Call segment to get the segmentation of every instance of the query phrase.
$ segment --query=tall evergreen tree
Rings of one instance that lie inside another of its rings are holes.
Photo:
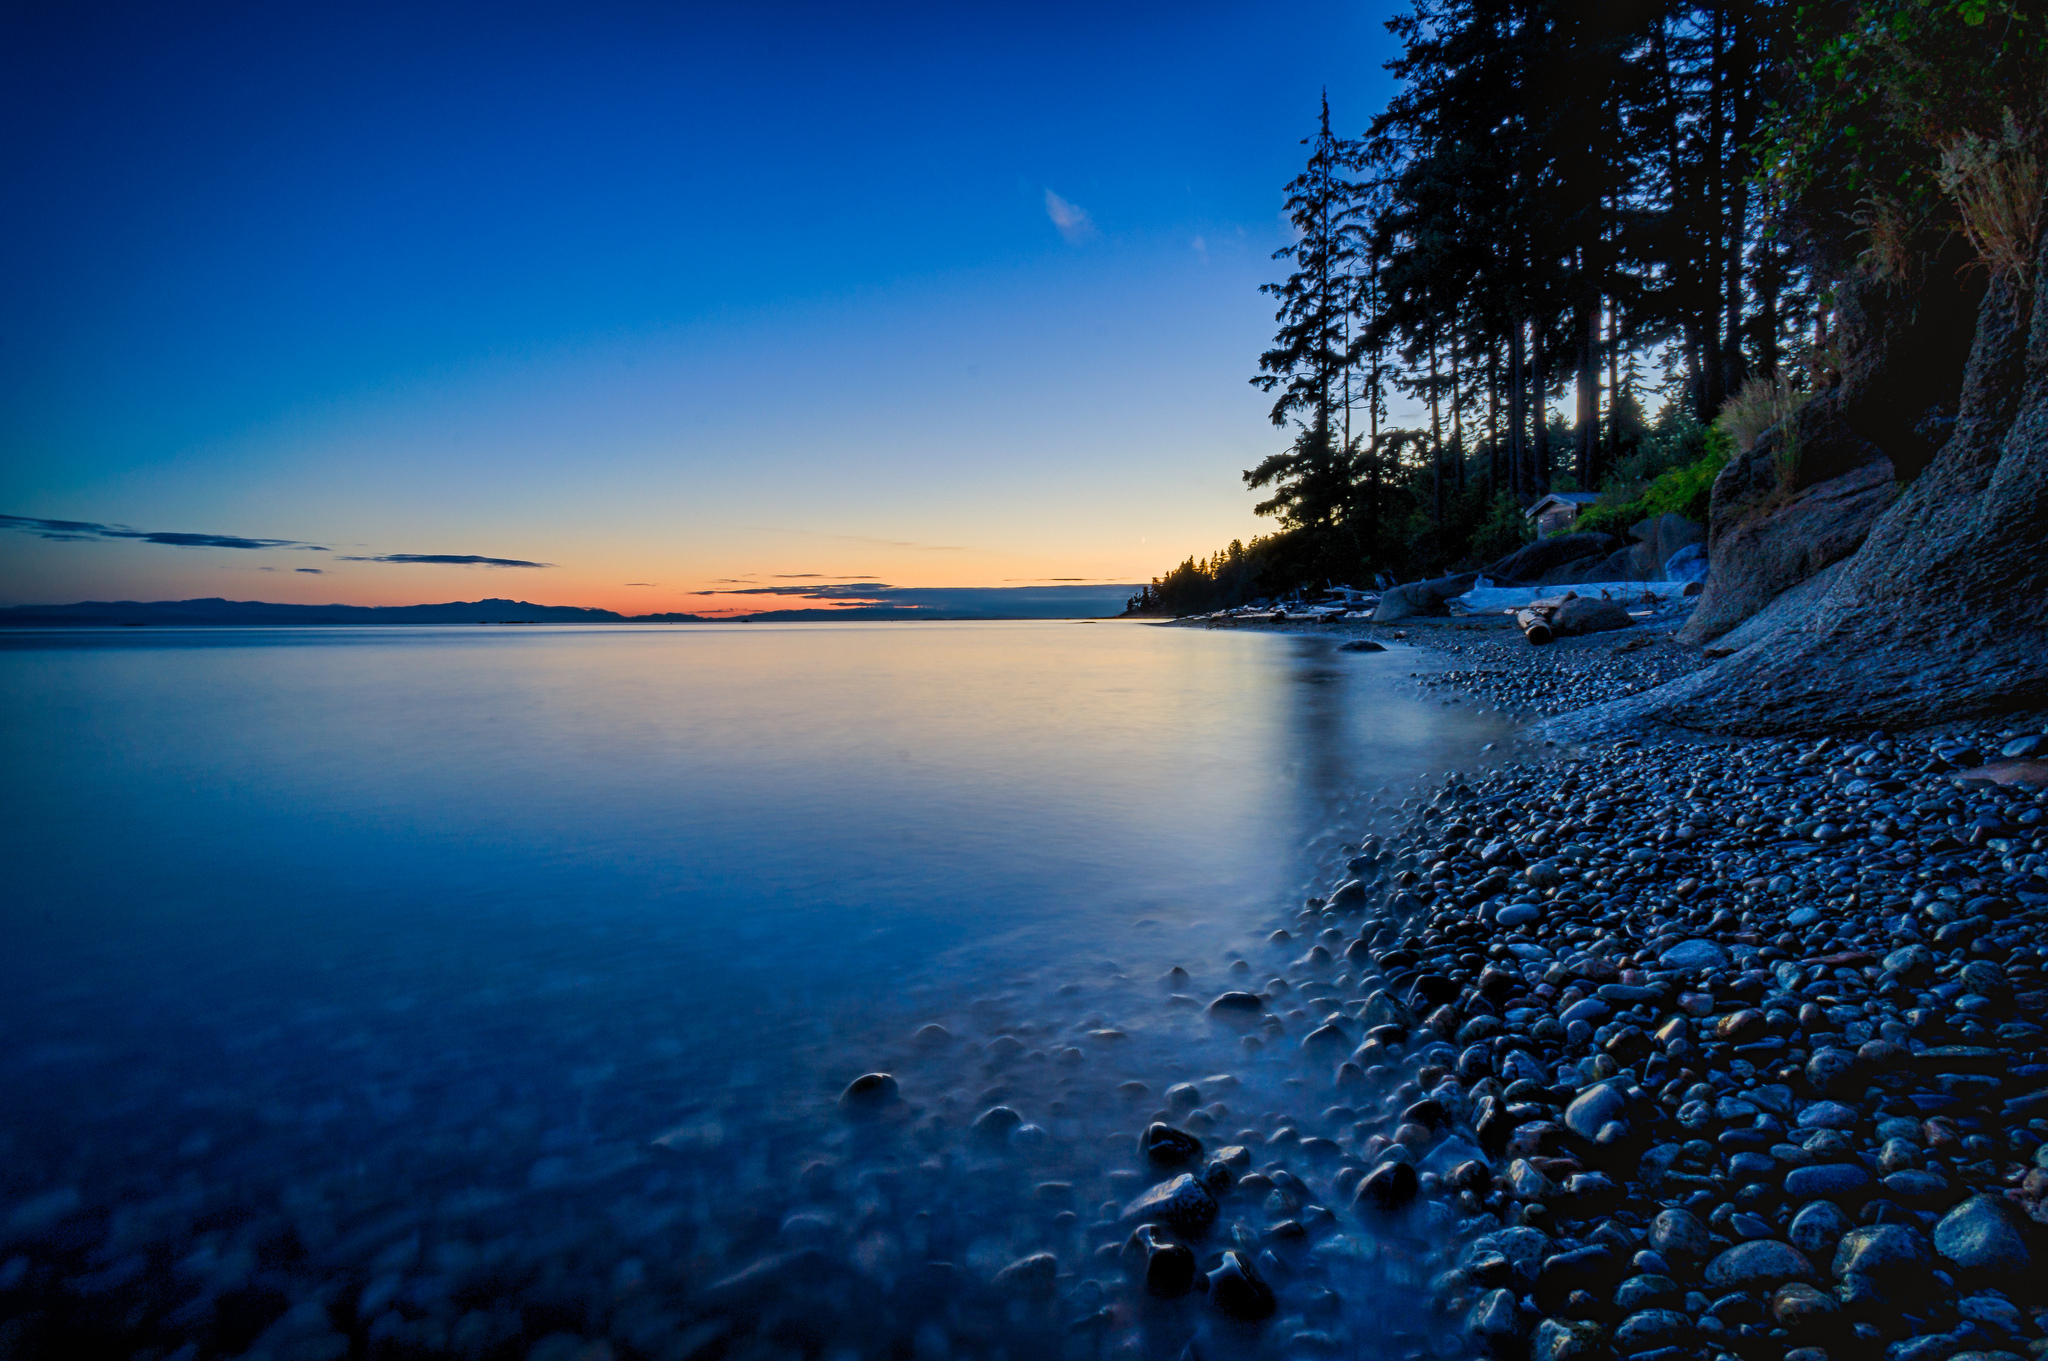
[[[1293,444],[1243,474],[1247,487],[1272,490],[1256,513],[1275,515],[1287,526],[1325,530],[1342,523],[1353,498],[1356,448],[1349,436],[1350,382],[1363,345],[1353,326],[1359,303],[1365,187],[1352,176],[1358,154],[1355,145],[1332,132],[1327,96],[1322,99],[1318,132],[1302,144],[1311,148],[1306,168],[1288,185],[1287,213],[1299,236],[1273,256],[1296,267],[1284,281],[1262,286],[1261,291],[1278,299],[1275,345],[1260,356],[1260,372],[1251,383],[1276,397],[1269,416],[1276,427],[1296,426]]]

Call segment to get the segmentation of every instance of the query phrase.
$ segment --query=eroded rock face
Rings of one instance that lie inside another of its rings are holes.
[[[1837,335],[1843,357],[1839,381],[1726,467],[1713,488],[1711,570],[1699,610],[1680,637],[1696,644],[1715,639],[1815,572],[1852,554],[1891,504],[1898,483],[1910,483],[1933,461],[1947,436],[1948,419],[1968,404],[1964,358],[1981,323],[1982,274],[1941,275],[1965,280],[1961,286],[1932,281],[1911,294],[1853,271],[1837,291]]]
[[[1701,643],[1713,640],[1765,607],[1780,594],[1858,550],[1879,517],[1892,505],[1896,492],[1893,466],[1875,446],[1868,446],[1870,460],[1826,481],[1804,484],[1783,479],[1780,457],[1789,435],[1782,427],[1766,433],[1753,451],[1732,461],[1716,481],[1712,516],[1714,528],[1709,550],[1710,573],[1698,607],[1679,634],[1680,641]]]
[[[1806,619],[1705,673],[1711,680],[1652,708],[1656,716],[1685,726],[1748,733],[1838,729],[1851,726],[1913,727],[2048,704],[2048,517],[2048,308],[2033,308],[2030,294],[2001,278],[1986,297],[1953,434],[1930,466],[1872,526],[1869,535]]]

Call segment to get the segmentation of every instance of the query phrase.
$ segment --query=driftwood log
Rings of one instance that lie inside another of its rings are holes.
[[[1548,645],[1554,637],[1550,622],[1550,610],[1540,610],[1532,606],[1516,612],[1516,620],[1528,642],[1536,646]]]
[[[1609,599],[1604,591],[1600,598],[1582,597],[1575,592],[1567,592],[1561,597],[1538,600],[1516,614],[1516,618],[1530,644],[1540,646],[1548,643],[1556,637],[1595,633],[1630,628],[1634,622],[1623,603]]]
[[[1576,591],[1567,591],[1561,596],[1539,599],[1516,613],[1516,621],[1528,641],[1535,646],[1547,645],[1558,635],[1555,620],[1557,613],[1569,601],[1578,598]]]

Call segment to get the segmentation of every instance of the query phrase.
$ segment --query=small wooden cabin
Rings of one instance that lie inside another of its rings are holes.
[[[1554,492],[1545,495],[1524,513],[1534,522],[1539,536],[1569,529],[1581,510],[1597,501],[1599,494],[1587,492]]]

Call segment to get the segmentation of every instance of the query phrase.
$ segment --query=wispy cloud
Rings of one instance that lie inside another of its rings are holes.
[[[634,582],[630,583],[623,583],[624,586],[633,587],[654,587],[659,585],[659,583],[639,582]]]
[[[1044,192],[1045,211],[1051,221],[1069,243],[1077,244],[1094,236],[1097,230],[1087,211],[1048,188]]]
[[[324,569],[305,567],[295,569],[298,573],[308,574],[325,574]]]
[[[1123,608],[1133,584],[1048,584],[995,587],[900,587],[874,581],[822,582],[806,585],[749,586],[703,592],[759,599],[749,612],[773,614],[793,609],[822,617],[850,611],[860,618],[899,616],[953,618],[1053,618],[1114,615]]]
[[[483,566],[505,568],[549,568],[555,564],[522,560],[498,558],[471,554],[411,554],[402,553],[370,556],[339,556],[340,561],[409,564]]]
[[[850,600],[875,601],[883,594],[898,589],[883,583],[867,581],[796,586],[740,586],[733,589],[708,591],[703,594],[771,595],[823,600]]]
[[[43,518],[0,515],[0,528],[10,529],[57,541],[131,540],[166,546],[242,549],[292,549],[312,551],[330,551],[322,546],[288,539],[258,538],[210,533],[138,530],[126,526]]]

